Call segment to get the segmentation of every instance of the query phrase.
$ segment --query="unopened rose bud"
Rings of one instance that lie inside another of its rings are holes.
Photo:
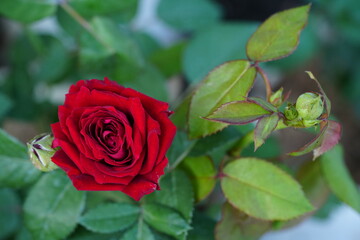
[[[50,134],[44,133],[46,134],[42,134],[35,137],[27,143],[28,149],[28,153],[32,162],[34,166],[40,170],[45,172],[55,170],[53,169],[59,168],[51,161],[51,157],[55,154],[56,150],[51,147],[53,139],[53,136]]]
[[[291,120],[289,121],[296,119],[298,116],[299,115],[294,105],[290,104],[288,104],[288,105],[285,109],[284,114],[287,120]]]
[[[296,109],[298,112],[300,117],[305,120],[314,120],[318,118],[322,114],[324,109],[324,105],[322,99],[320,95],[315,93],[308,92],[299,96],[296,102]]]

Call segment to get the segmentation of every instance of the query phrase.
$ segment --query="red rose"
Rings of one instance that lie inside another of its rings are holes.
[[[71,86],[66,96],[64,105],[60,106],[58,110],[59,122],[51,125],[54,136],[53,147],[61,147],[52,158],[53,162],[65,171],[78,190],[115,190],[122,191],[136,200],[139,200],[144,195],[160,189],[158,183],[159,177],[164,174],[164,168],[169,164],[165,154],[171,143],[176,132],[176,128],[169,118],[168,104],[157,100],[129,88],[125,88],[106,78],[103,80],[82,80]]]

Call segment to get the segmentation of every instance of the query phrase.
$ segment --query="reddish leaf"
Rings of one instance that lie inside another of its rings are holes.
[[[293,152],[289,153],[289,155],[294,156],[298,156],[303,155],[312,151],[314,152],[313,160],[314,159],[315,159],[327,151],[328,151],[334,147],[339,141],[341,134],[341,125],[337,122],[329,120],[328,120],[326,124],[321,130],[320,134],[303,147]]]

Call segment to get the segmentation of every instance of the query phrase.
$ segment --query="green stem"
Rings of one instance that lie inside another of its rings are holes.
[[[102,39],[98,37],[96,33],[92,28],[88,21],[84,18],[76,11],[65,1],[62,1],[60,5],[64,10],[66,12],[77,22],[94,37],[95,40],[97,41],[107,49],[112,52],[112,48],[105,43]]]
[[[266,90],[266,94],[268,102],[272,93],[272,89],[270,81],[268,77],[267,76],[267,75],[260,66],[256,66],[257,73],[258,72],[259,72],[263,79],[265,84]]]

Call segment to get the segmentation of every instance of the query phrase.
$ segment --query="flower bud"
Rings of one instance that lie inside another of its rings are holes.
[[[42,171],[46,171],[44,172],[55,170],[53,169],[59,168],[51,161],[51,157],[55,154],[56,150],[51,147],[53,139],[54,139],[52,135],[53,134],[49,134],[45,133],[35,137],[27,143],[28,151],[31,161],[35,167]]]
[[[299,96],[296,102],[296,110],[297,110],[300,117],[305,120],[314,120],[318,118],[323,113],[324,105],[322,99],[320,95],[315,93],[308,92]]]
[[[284,114],[287,120],[291,120],[289,121],[296,119],[298,117],[298,113],[294,105],[290,104],[288,104],[288,105],[285,109]]]

